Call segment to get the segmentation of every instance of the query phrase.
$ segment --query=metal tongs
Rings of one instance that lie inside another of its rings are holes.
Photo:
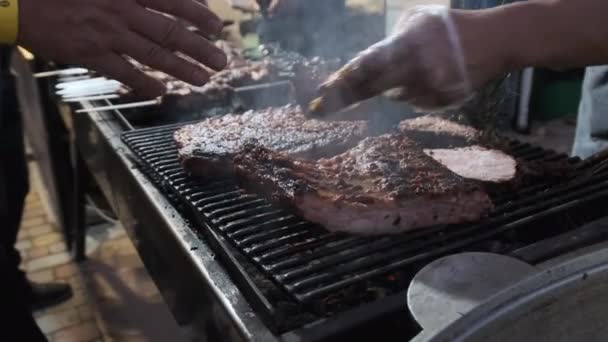
[[[334,86],[334,84],[341,80],[345,74],[349,72],[348,67],[344,67],[331,75],[322,86],[324,90],[319,90],[316,98],[310,101],[306,109],[311,116],[325,117],[356,106],[370,98],[371,91],[362,87],[361,89],[354,87],[347,88]]]

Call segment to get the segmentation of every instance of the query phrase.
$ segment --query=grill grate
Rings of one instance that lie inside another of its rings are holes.
[[[278,331],[283,331],[382,296],[405,290],[411,276],[423,263],[446,254],[466,250],[485,250],[503,253],[508,253],[542,239],[554,236],[601,216],[603,211],[601,203],[608,198],[608,171],[604,170],[594,175],[564,185],[540,184],[495,199],[496,209],[492,216],[477,224],[432,228],[390,237],[360,237],[328,232],[318,226],[303,220],[292,213],[275,207],[257,195],[243,192],[230,180],[203,184],[189,177],[180,167],[172,133],[182,125],[168,126],[127,132],[122,136],[125,142],[140,159],[142,170],[172,198],[176,198],[179,205],[185,205],[198,223],[198,230],[216,243],[237,279],[245,279],[245,291],[256,298],[250,300],[263,306],[264,315]],[[557,161],[568,157],[527,144],[512,142],[511,149],[514,156],[528,160],[542,160]],[[295,307],[300,315],[291,313],[289,317],[299,317],[296,322],[279,322],[284,313],[277,302],[288,303],[291,311]],[[569,159],[583,171],[588,166],[576,159]],[[565,227],[550,222],[572,222]]]

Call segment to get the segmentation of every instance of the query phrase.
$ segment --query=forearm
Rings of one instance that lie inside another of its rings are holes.
[[[509,71],[529,66],[563,68],[579,67],[591,65],[608,64],[608,27],[605,19],[608,12],[608,1],[602,0],[532,0],[530,1],[479,11],[454,11],[454,16],[461,35],[464,51],[471,52],[466,54],[498,59],[502,71]],[[478,60],[471,63],[480,63]]]

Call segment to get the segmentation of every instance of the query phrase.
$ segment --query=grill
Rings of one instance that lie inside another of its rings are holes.
[[[485,251],[513,255],[533,264],[553,257],[555,252],[549,249],[527,253],[534,244],[572,230],[603,215],[608,193],[608,169],[513,140],[510,145],[512,155],[530,161],[552,161],[567,160],[577,171],[577,176],[565,183],[554,184],[547,182],[527,187],[515,193],[504,194],[493,198],[497,208],[491,216],[476,224],[436,227],[389,237],[360,237],[329,232],[298,217],[295,213],[276,207],[261,197],[241,190],[229,179],[205,184],[188,176],[180,167],[172,134],[184,124],[127,131],[121,137],[137,156],[140,168],[167,196],[177,209],[192,221],[192,229],[209,242],[255,310],[276,335],[355,310],[364,315],[378,315],[380,311],[371,309],[374,304],[391,302],[404,306],[404,292],[414,274],[428,262],[445,255],[465,251]]]

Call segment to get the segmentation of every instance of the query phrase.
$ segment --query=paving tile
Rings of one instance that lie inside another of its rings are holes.
[[[26,197],[26,205],[29,206],[41,203],[40,198],[37,196],[33,196],[35,197]]]
[[[51,253],[55,253],[62,252],[67,250],[67,246],[65,242],[61,241],[48,246]]]
[[[59,242],[63,240],[63,236],[60,234],[56,232],[52,232],[50,233],[44,234],[40,236],[34,237],[32,238],[32,242],[34,246],[47,246]]]
[[[41,201],[37,200],[33,201],[29,202],[31,203],[26,203],[28,209],[44,209],[44,207],[42,205]]]
[[[25,210],[23,218],[26,219],[34,218],[39,217],[46,217],[46,213],[45,209],[40,206],[38,207],[31,207],[28,205]]]
[[[41,247],[36,247],[30,248],[27,252],[27,259],[29,259],[29,260],[38,258],[46,256],[50,254],[49,252],[49,248],[45,246],[39,246]]]
[[[84,288],[85,282],[83,278],[82,280],[82,277],[78,275],[74,275],[68,279],[68,281],[72,287],[73,290],[82,289]]]
[[[49,315],[58,313],[63,312],[70,309],[75,309],[79,306],[73,304],[72,299],[69,300],[64,302],[60,304],[43,309],[35,311],[34,316],[38,318],[47,315]]]
[[[77,306],[85,304],[89,302],[87,295],[84,290],[80,289],[76,290],[73,290],[73,296],[71,300],[70,300],[73,305]]]
[[[18,232],[18,236],[17,237],[18,241],[24,240],[29,238],[29,231],[30,230],[21,228]]]
[[[45,270],[29,273],[27,275],[28,278],[32,281],[40,283],[46,283],[54,281],[55,279],[54,273],[52,269],[49,269]]]
[[[36,218],[32,218],[24,219],[21,223],[21,227],[25,228],[29,228],[39,226],[44,224],[45,222],[46,224],[46,217],[34,217]]]
[[[29,228],[28,227],[28,232],[30,237],[37,237],[42,236],[47,233],[50,233],[54,231],[54,227],[49,223],[48,223],[41,225]]]
[[[26,240],[22,240],[16,243],[15,248],[19,250],[19,251],[23,251],[28,249],[32,247],[32,241],[28,239]]]
[[[80,322],[79,314],[77,310],[73,308],[69,308],[60,312],[50,313],[36,318],[36,321],[41,330],[46,334],[52,333],[61,329],[72,326]]]
[[[77,266],[72,263],[67,264],[56,267],[55,269],[55,276],[59,279],[64,279],[69,278],[78,272],[78,270]]]
[[[89,305],[82,305],[77,308],[79,315],[79,316],[81,320],[86,321],[94,318],[94,313],[93,308]]]
[[[48,268],[64,264],[71,261],[71,256],[65,252],[54,254],[46,256],[39,258],[31,259],[25,263],[25,267],[26,271],[31,272]]]
[[[101,337],[100,331],[97,325],[94,321],[89,321],[84,323],[72,326],[68,328],[58,331],[53,334],[53,342],[57,341],[60,342],[89,342]]]

